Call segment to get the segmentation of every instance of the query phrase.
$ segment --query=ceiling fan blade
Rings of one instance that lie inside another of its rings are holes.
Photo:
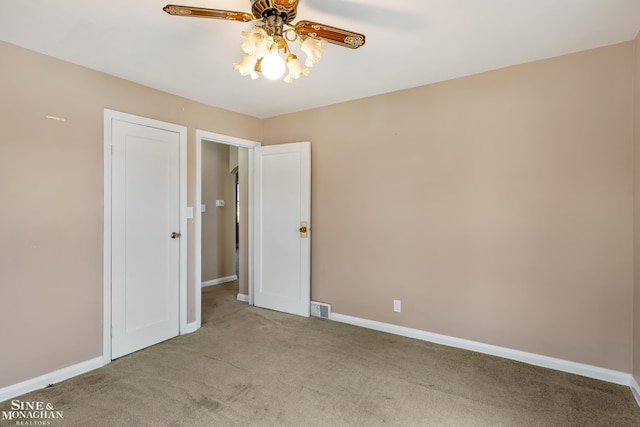
[[[165,12],[171,15],[209,18],[247,22],[253,21],[254,19],[253,15],[249,13],[233,11],[185,6],[175,5],[166,5],[163,9]]]
[[[361,34],[305,20],[306,21],[300,21],[295,25],[295,29],[298,34],[312,37],[325,39],[329,42],[338,45],[354,49],[358,48],[365,44],[365,36]]]

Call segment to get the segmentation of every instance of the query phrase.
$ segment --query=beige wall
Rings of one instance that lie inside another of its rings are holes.
[[[261,121],[160,92],[0,42],[0,129],[0,217],[4,235],[0,242],[0,319],[10,351],[3,352],[0,367],[0,388],[102,355],[102,187],[103,107],[188,126],[188,205],[193,206],[195,191],[195,129],[201,129],[269,143],[312,140],[313,182],[313,248],[312,298],[333,304],[333,311],[628,372],[633,366],[633,141],[632,88],[634,43],[626,43],[399,92]],[[189,321],[194,321],[194,281],[193,224],[189,222]],[[636,375],[640,370],[640,313],[635,320]],[[392,299],[402,299],[403,313],[392,312]],[[64,123],[44,119],[47,114],[68,118]],[[640,126],[636,108],[636,146]]]
[[[331,304],[335,312],[627,372],[632,371],[633,273],[633,153],[631,104],[633,46],[631,42],[356,101],[264,120],[264,144],[312,140],[312,299]],[[402,300],[402,313],[393,313],[393,298]]]
[[[102,355],[103,137],[103,109],[107,108],[188,126],[188,204],[192,207],[195,196],[195,130],[200,129],[259,141],[261,124],[257,119],[207,106],[0,42],[0,130],[0,195],[0,220],[3,236],[0,240],[0,317],[3,345],[0,367],[0,388]],[[194,321],[196,285],[194,281],[193,224],[190,220],[188,229],[189,243],[189,321]],[[66,122],[47,120],[44,115],[65,116]]]
[[[640,383],[640,32],[634,42],[635,53],[634,70],[634,140],[635,163],[634,172],[635,193],[634,197],[635,205],[635,213],[634,218],[635,222],[634,239],[635,248],[634,294],[634,358],[633,374],[637,382]]]
[[[202,243],[201,247],[202,283],[235,275],[235,236],[236,232],[235,209],[235,172],[230,174],[230,146],[210,141],[202,141],[202,203],[207,207],[206,212],[202,213]],[[225,200],[225,207],[216,207],[216,200]]]

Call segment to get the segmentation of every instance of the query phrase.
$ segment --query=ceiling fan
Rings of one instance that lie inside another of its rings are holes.
[[[176,5],[167,5],[162,9],[170,15],[219,19],[243,22],[259,22],[250,32],[241,31],[243,56],[242,62],[234,63],[233,67],[244,76],[248,75],[255,80],[261,72],[267,78],[275,80],[280,78],[288,67],[289,74],[284,78],[285,82],[290,82],[310,73],[309,67],[318,62],[325,51],[328,43],[355,49],[365,44],[365,35],[305,20],[292,24],[292,20],[296,19],[298,0],[251,0],[251,13]],[[307,56],[304,67],[290,50],[287,42],[293,42],[297,40],[300,42],[301,49]],[[279,53],[286,55],[286,65]]]

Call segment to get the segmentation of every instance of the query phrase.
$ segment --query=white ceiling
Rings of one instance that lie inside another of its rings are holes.
[[[366,34],[366,45],[356,50],[330,45],[321,61],[313,67],[310,75],[290,84],[240,76],[230,65],[242,58],[240,31],[250,29],[254,24],[207,19],[170,16],[161,10],[169,2],[194,6],[250,12],[251,0],[2,0],[0,12],[0,40],[207,104],[261,118],[269,117],[412,87],[601,46],[632,40],[640,29],[640,0],[300,0],[297,20],[309,20]],[[304,57],[292,43],[293,51]]]

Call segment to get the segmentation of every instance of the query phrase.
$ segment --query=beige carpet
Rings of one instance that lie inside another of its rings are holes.
[[[620,386],[498,358],[386,334],[316,318],[302,318],[247,306],[235,300],[234,283],[205,289],[203,295],[203,328],[196,333],[177,338],[119,359],[105,367],[34,393],[23,396],[21,400],[49,402],[64,413],[64,420],[51,420],[51,426],[404,426],[640,426],[640,411],[628,387]],[[9,402],[3,402],[0,410],[8,410]],[[16,425],[7,421],[0,425]]]

